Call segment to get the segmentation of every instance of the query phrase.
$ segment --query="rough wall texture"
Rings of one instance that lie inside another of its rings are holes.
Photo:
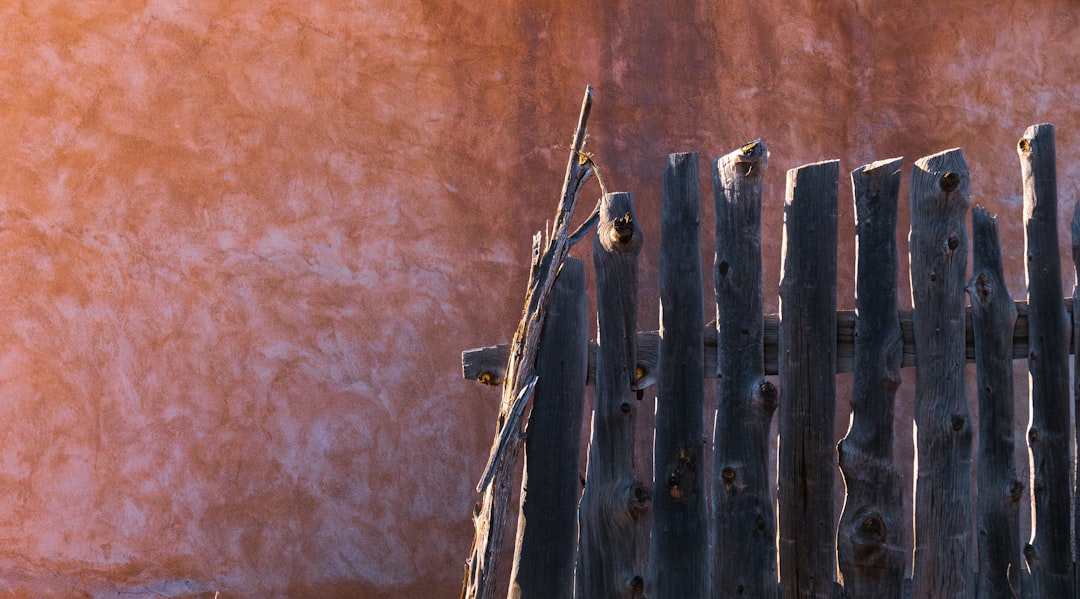
[[[456,594],[471,535],[470,508],[491,435],[498,393],[459,379],[460,350],[508,339],[520,311],[530,237],[552,214],[579,100],[586,82],[598,88],[590,143],[611,187],[634,191],[650,244],[642,257],[642,327],[655,324],[660,182],[666,152],[697,150],[708,160],[758,136],[772,149],[767,192],[766,295],[775,310],[784,172],[803,163],[839,157],[844,173],[874,159],[906,155],[905,173],[918,156],[962,145],[972,169],[973,200],[1000,214],[1012,294],[1023,295],[1019,173],[1013,145],[1028,124],[1057,123],[1061,200],[1068,215],[1080,185],[1080,84],[1079,5],[1067,0],[937,3],[867,0],[836,3],[792,0],[725,7],[713,2],[525,3],[345,1],[227,3],[213,0],[85,2],[10,2],[0,9],[0,144],[5,149],[0,184],[0,405],[0,597],[448,597]],[[841,184],[841,307],[853,306],[853,213],[846,175]]]

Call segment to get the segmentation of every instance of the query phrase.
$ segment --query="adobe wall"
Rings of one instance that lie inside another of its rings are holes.
[[[640,328],[655,328],[660,186],[665,153],[700,150],[703,163],[759,136],[771,149],[765,213],[767,310],[777,309],[784,171],[808,162],[838,157],[843,173],[876,159],[905,155],[905,174],[919,156],[962,145],[972,172],[972,199],[999,214],[1012,294],[1023,297],[1020,179],[1014,144],[1028,124],[1056,123],[1063,233],[1080,185],[1080,53],[1077,5],[1064,0],[938,3],[929,9],[911,1],[775,2],[724,8],[713,2],[511,3],[316,0],[304,3],[232,3],[210,0],[89,3],[72,1],[12,3],[0,9],[0,144],[6,150],[0,174],[0,422],[0,595],[15,597],[386,597],[456,597],[471,537],[470,509],[493,429],[498,392],[460,379],[460,351],[507,340],[520,314],[530,239],[553,212],[582,91],[588,82],[597,88],[589,145],[610,187],[634,192],[648,243],[642,259]],[[849,181],[841,177],[840,306],[853,307],[854,231]],[[711,205],[703,208],[703,239],[711,239]],[[901,280],[901,305],[909,304],[907,280]],[[900,221],[907,222],[905,177]]]

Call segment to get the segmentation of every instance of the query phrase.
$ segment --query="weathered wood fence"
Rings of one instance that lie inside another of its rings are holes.
[[[835,598],[1064,598],[1077,596],[1072,549],[1080,530],[1071,524],[1074,429],[1070,429],[1069,355],[1080,322],[1071,322],[1073,298],[1063,299],[1058,247],[1055,151],[1052,125],[1029,127],[1018,146],[1023,181],[1027,301],[1014,302],[1004,284],[996,219],[980,208],[972,210],[974,272],[967,276],[969,173],[959,148],[916,160],[910,176],[910,270],[913,310],[898,310],[897,210],[902,172],[901,158],[877,162],[852,171],[857,234],[856,311],[836,311],[839,162],[833,160],[790,170],[787,177],[779,315],[764,314],[761,247],[762,182],[769,152],[759,139],[711,162],[717,236],[713,278],[717,309],[715,325],[704,325],[697,153],[670,154],[664,171],[660,250],[660,331],[637,332],[637,256],[644,240],[629,193],[605,193],[598,206],[593,251],[599,331],[595,343],[587,342],[587,294],[582,262],[567,258],[555,282],[538,351],[533,409],[525,437],[526,463],[510,596],[524,598]],[[915,367],[916,478],[913,552],[904,543],[903,491],[893,449],[895,433],[911,427],[894,419],[895,397],[903,367]],[[1012,367],[1017,358],[1029,362],[1031,422],[1026,441],[1030,454],[1034,533],[1029,544],[1019,539],[1019,504],[1029,483],[1016,472]],[[656,396],[653,475],[633,463],[636,394],[654,385]],[[510,347],[496,346],[463,352],[464,377],[502,386]],[[839,445],[834,438],[835,373],[852,371],[851,426]],[[585,489],[578,500],[581,413],[587,384],[596,384]],[[768,471],[769,430],[775,412],[780,432],[775,503]],[[706,379],[716,380],[716,413],[711,438],[703,420]],[[975,362],[979,418],[968,413],[966,364]],[[848,489],[842,514],[834,514],[832,488],[839,475]],[[1079,210],[1072,220],[1074,259],[1080,259]],[[977,460],[977,503],[971,481],[972,459]],[[651,531],[644,531],[642,515],[651,508]],[[978,421],[979,445],[972,447],[974,422]],[[765,378],[777,373],[778,388]]]

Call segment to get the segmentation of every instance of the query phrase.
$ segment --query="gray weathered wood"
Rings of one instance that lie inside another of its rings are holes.
[[[785,197],[782,272],[780,287],[779,384],[782,408],[778,415],[779,443],[778,470],[779,560],[781,597],[788,599],[831,599],[836,573],[836,524],[832,491],[836,471],[834,425],[835,416],[836,302],[839,161],[833,160],[802,166],[788,171]]]
[[[972,430],[966,396],[965,373],[965,326],[964,317],[967,252],[967,235],[965,224],[969,190],[968,169],[960,149],[954,149],[917,160],[910,181],[911,230],[909,240],[916,357],[915,422],[917,426],[918,470],[915,497],[915,544],[913,574],[913,596],[917,599],[970,599],[974,592],[968,573],[972,572],[970,515],[972,500],[970,477]]]
[[[534,368],[538,343],[553,285],[559,269],[571,245],[568,236],[569,226],[580,188],[593,170],[593,164],[583,152],[586,125],[591,106],[592,88],[587,86],[581,107],[553,226],[547,244],[542,248],[539,233],[533,239],[533,257],[523,313],[508,355],[494,439],[487,463],[476,489],[483,495],[473,512],[474,534],[470,555],[466,560],[461,599],[493,599],[495,592],[496,576],[501,544],[509,513],[513,474],[517,456],[523,439],[519,419],[530,396],[528,390],[535,380]]]
[[[490,385],[501,385],[509,349],[506,344],[466,350],[462,351],[462,377],[467,380],[473,380]],[[854,346],[856,315],[855,310],[838,310],[837,315],[837,373],[853,372],[854,367]],[[659,333],[655,330],[637,332],[637,370],[640,376],[635,387],[644,388],[655,383],[655,370]],[[777,351],[779,320],[779,314],[766,314],[764,326],[764,366],[766,375],[777,375]],[[1011,355],[1014,360],[1028,358],[1027,300],[1014,301],[1017,312],[1017,319],[1012,338]],[[900,310],[898,315],[903,343],[901,368],[915,367],[914,337],[911,310]],[[716,374],[712,367],[716,362],[716,323],[704,325],[704,352],[705,376],[712,379]],[[965,307],[965,359],[967,364],[975,364],[975,355],[970,308]],[[594,384],[596,345],[590,341],[587,385]],[[1073,315],[1073,299],[1067,296],[1064,301],[1068,319]],[[1070,348],[1074,345],[1070,334]]]
[[[764,323],[761,246],[761,200],[768,153],[765,144],[758,139],[717,159],[713,174],[716,226],[716,253],[714,265],[714,279],[717,307],[717,360],[714,368],[718,381],[717,410],[713,435],[713,516],[714,520],[713,597],[775,598],[778,594],[774,513],[768,473],[769,428],[777,400],[776,387],[764,379]]]
[[[1070,461],[1068,338],[1065,309],[1061,298],[1062,284],[1058,243],[1056,169],[1054,130],[1052,124],[1029,126],[1018,144],[1023,184],[1026,264],[1025,269],[1028,291],[1028,318],[1031,338],[1028,361],[1031,414],[1028,436],[1035,517],[1033,540],[1024,550],[1034,583],[1029,596],[1048,598],[1067,597],[1072,591]]]
[[[854,374],[851,395],[851,423],[846,435],[838,445],[837,456],[846,486],[846,498],[837,533],[837,561],[848,596],[881,599],[899,599],[907,563],[903,521],[903,491],[893,454],[895,396],[899,385],[903,344],[898,313],[897,287],[899,270],[896,230],[902,158],[864,165],[851,173],[855,206],[857,247],[856,270],[856,334],[854,342]]]
[[[577,574],[577,596],[585,598],[628,598],[644,596],[644,569],[637,550],[638,520],[647,509],[651,498],[651,488],[637,480],[634,470],[634,426],[637,407],[633,385],[635,373],[634,345],[637,303],[637,260],[642,244],[642,234],[634,215],[632,195],[628,193],[610,193],[603,196],[593,249],[597,291],[598,339],[599,343],[594,404],[585,487],[579,508],[580,528]]]
[[[517,534],[509,597],[516,599],[569,599],[573,597],[576,554],[578,492],[580,488],[580,444],[587,364],[588,310],[584,263],[579,259],[567,258],[559,273],[550,300],[536,360],[537,381],[526,433],[525,460]]]
[[[1019,505],[1024,486],[1013,466],[1013,373],[1011,351],[1012,333],[1016,319],[1016,310],[1005,283],[996,218],[979,206],[972,211],[973,255],[973,274],[968,289],[972,310],[978,393],[979,439],[977,474],[978,592],[979,599],[1012,599],[1019,591],[1019,574],[1023,566],[1020,560]]]
[[[1074,285],[1072,299],[1074,305],[1080,302],[1080,201],[1074,207],[1073,218],[1071,222],[1071,236],[1072,256],[1074,268]],[[1080,339],[1080,318],[1071,317],[1072,339],[1070,343],[1070,348],[1074,356],[1074,396],[1074,416],[1080,413],[1080,377],[1075,373],[1080,373],[1080,352],[1076,351],[1077,339]],[[1080,517],[1075,516],[1080,514],[1080,489],[1074,487],[1074,514],[1073,531],[1075,546],[1080,548]],[[1074,564],[1074,596],[1080,596],[1080,568]],[[1080,440],[1080,418],[1074,418],[1074,427],[1075,439]],[[1074,462],[1074,481],[1080,480],[1080,460]],[[1080,562],[1079,555],[1076,562]]]
[[[654,599],[683,599],[689,597],[706,597],[708,588],[707,539],[707,489],[705,471],[703,332],[701,326],[704,318],[700,228],[700,185],[697,153],[669,154],[663,176],[663,197],[659,270],[660,316],[661,331],[658,357],[655,413],[653,505],[648,584],[648,596]]]

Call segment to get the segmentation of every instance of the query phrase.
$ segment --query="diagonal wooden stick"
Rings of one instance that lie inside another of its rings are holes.
[[[522,443],[521,416],[529,399],[536,376],[534,369],[536,352],[555,278],[572,244],[568,234],[570,222],[581,186],[595,170],[589,156],[583,152],[586,124],[592,101],[592,86],[587,86],[574,136],[559,204],[546,245],[541,253],[539,235],[534,239],[533,256],[523,315],[512,342],[506,368],[498,419],[491,452],[477,488],[483,496],[474,513],[475,534],[470,556],[466,562],[461,599],[493,599],[499,549],[508,516],[514,465]]]

